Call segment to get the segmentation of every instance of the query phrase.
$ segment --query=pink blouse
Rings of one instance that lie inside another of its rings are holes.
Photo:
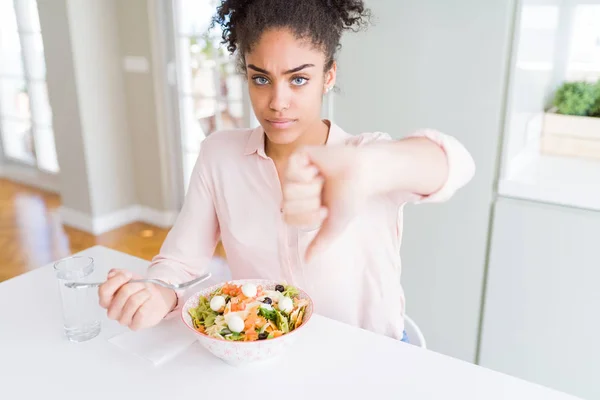
[[[408,202],[440,202],[448,199],[472,178],[475,168],[472,158],[463,146],[453,137],[431,130],[418,131],[410,136],[425,136],[443,148],[447,156],[449,168],[448,180],[439,191],[426,197],[410,193],[373,199],[364,212],[357,216],[333,245],[308,263],[302,261],[306,248],[318,231],[287,226],[281,215],[282,194],[275,165],[264,151],[264,131],[259,127],[253,130],[233,130],[214,133],[203,141],[198,159],[194,168],[185,202],[176,222],[149,268],[148,275],[173,283],[190,280],[206,271],[218,240],[222,240],[233,279],[258,278],[280,281],[299,286],[313,298],[316,313],[365,329],[398,339],[403,336],[405,300],[401,282],[401,265],[400,250],[402,234],[403,206]],[[392,140],[389,135],[382,133],[365,133],[353,137],[332,123],[326,145],[341,144],[360,146],[370,142]],[[178,293],[180,308],[182,293]]]

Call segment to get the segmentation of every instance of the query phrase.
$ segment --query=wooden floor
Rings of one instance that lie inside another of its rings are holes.
[[[71,254],[96,245],[101,245],[149,260],[158,252],[168,230],[159,228],[143,223],[134,223],[102,235],[96,236],[62,225],[58,212],[60,201],[59,196],[25,186],[0,178],[0,282],[36,268],[46,265]],[[218,246],[217,254],[224,256],[222,247]]]

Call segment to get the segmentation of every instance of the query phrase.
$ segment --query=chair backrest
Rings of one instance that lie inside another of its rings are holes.
[[[423,334],[420,329],[412,319],[406,315],[404,316],[405,324],[405,330],[409,340],[410,344],[423,348],[426,348],[426,342]]]

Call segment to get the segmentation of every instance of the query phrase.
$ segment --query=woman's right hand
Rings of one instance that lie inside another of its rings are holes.
[[[177,300],[176,294],[173,290],[149,283],[127,283],[136,276],[129,271],[113,269],[109,272],[107,281],[99,287],[99,297],[100,305],[107,310],[108,318],[118,321],[121,325],[126,326],[135,331],[156,325],[175,307]]]

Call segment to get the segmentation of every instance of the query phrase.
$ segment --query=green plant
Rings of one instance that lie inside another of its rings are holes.
[[[553,105],[557,107],[558,113],[568,115],[586,116],[591,115],[591,110],[598,100],[599,91],[598,90],[597,85],[586,82],[564,82],[557,91],[554,98]]]
[[[598,80],[598,82],[594,85],[595,93],[595,99],[596,99],[590,110],[590,116],[596,117],[600,118],[600,80]]]

